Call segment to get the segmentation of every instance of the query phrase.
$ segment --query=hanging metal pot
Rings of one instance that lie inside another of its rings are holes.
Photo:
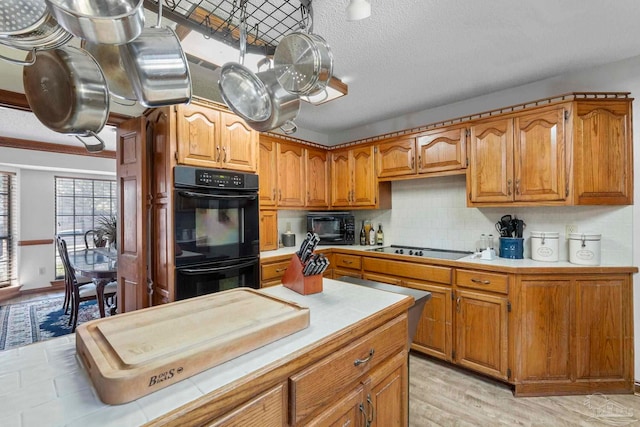
[[[171,28],[161,26],[162,2],[159,2],[158,18],[156,26],[144,29],[138,38],[119,47],[123,65],[126,70],[139,103],[146,107],[156,107],[190,102],[192,94],[191,78],[188,62],[177,35]]]
[[[99,140],[99,144],[89,145],[79,138],[89,151],[101,151],[104,147],[104,142],[97,135],[105,126],[109,112],[109,93],[107,83],[100,67],[93,57],[83,49],[71,46],[56,49],[35,52],[36,60],[33,66],[23,68],[23,80],[26,97],[35,116],[47,127],[56,132],[82,137],[92,136]]]
[[[134,92],[128,73],[124,66],[119,46],[115,45],[97,44],[90,42],[85,42],[81,45],[99,64],[104,74],[107,81],[110,94],[118,99],[135,102],[137,98]]]
[[[51,13],[64,28],[75,36],[94,43],[111,44],[122,44],[132,41],[140,35],[144,26],[144,17],[143,0],[107,0],[97,1],[75,0],[45,0]]]
[[[273,59],[275,73],[279,83],[288,91],[303,96],[312,96],[324,91],[332,76],[333,70],[333,56],[330,48],[325,39],[316,34],[312,34],[312,10],[310,5],[307,25],[300,23],[303,28],[309,28],[309,32],[295,32],[284,36],[276,48]]]
[[[298,95],[286,91],[279,83],[273,69],[254,73],[242,64],[246,48],[246,31],[244,20],[241,20],[240,31],[240,63],[227,63],[222,66],[218,83],[222,97],[226,104],[252,128],[260,132],[281,128],[287,134],[294,133],[297,129],[293,121],[298,115],[300,107],[300,100]]]

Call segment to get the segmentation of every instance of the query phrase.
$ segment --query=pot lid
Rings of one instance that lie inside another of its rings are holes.
[[[292,33],[284,37],[276,48],[274,56],[274,69],[279,83],[288,91],[294,93],[305,93],[314,87],[318,79],[317,71],[320,65],[318,59],[320,54],[312,39],[306,33]]]
[[[252,71],[240,64],[236,63],[227,63],[221,67],[220,78],[218,83],[222,97],[227,105],[238,115],[247,121],[258,122],[262,122],[267,120],[272,116],[273,108],[269,94],[264,84]]]

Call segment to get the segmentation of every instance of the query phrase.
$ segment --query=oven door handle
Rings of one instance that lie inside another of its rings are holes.
[[[188,275],[194,275],[206,273],[211,273],[218,272],[231,269],[237,269],[247,267],[252,265],[256,263],[256,261],[249,261],[244,263],[220,267],[214,267],[198,269],[192,268],[179,268],[178,271],[183,274]]]
[[[202,193],[198,193],[189,191],[179,191],[178,194],[185,197],[194,198],[214,199],[223,200],[255,200],[257,196],[255,194],[243,195],[218,195]]]

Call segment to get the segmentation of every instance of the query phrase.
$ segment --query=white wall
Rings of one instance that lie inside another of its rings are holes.
[[[54,239],[55,229],[55,176],[103,179],[115,178],[115,160],[111,159],[34,151],[0,147],[0,171],[16,172],[18,187],[17,199],[19,223],[17,240],[41,240]],[[55,280],[55,250],[53,243],[44,245],[18,246],[18,279],[23,291],[26,290],[50,286],[50,282]]]

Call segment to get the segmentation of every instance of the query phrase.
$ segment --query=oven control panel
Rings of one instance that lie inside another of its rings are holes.
[[[202,185],[211,187],[236,188],[244,188],[244,178],[242,175],[238,174],[216,171],[197,169],[195,172],[195,185]]]
[[[198,187],[247,190],[258,191],[258,176],[254,174],[215,169],[199,168],[179,165],[174,168],[174,180],[175,186],[181,188]]]

